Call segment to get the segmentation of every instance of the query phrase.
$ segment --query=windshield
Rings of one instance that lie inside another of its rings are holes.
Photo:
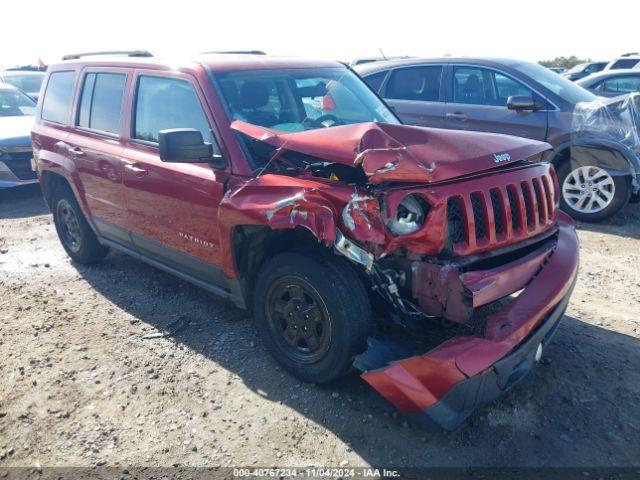
[[[364,83],[347,68],[314,68],[308,69],[267,70],[244,71],[215,74],[220,85],[229,115],[232,120],[239,120],[264,127],[293,132],[366,122],[399,123],[396,117]]]
[[[513,65],[515,69],[531,78],[562,99],[574,105],[580,102],[589,102],[595,99],[595,96],[583,88],[545,68],[537,64],[523,62]]]
[[[40,87],[44,77],[44,74],[37,74],[13,74],[4,76],[4,80],[6,83],[14,86],[25,92],[31,93],[40,91]]]
[[[0,90],[0,117],[35,115],[36,103],[31,98],[21,92],[13,90]]]

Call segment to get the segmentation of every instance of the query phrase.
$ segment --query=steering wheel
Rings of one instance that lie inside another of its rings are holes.
[[[325,114],[315,119],[308,118],[307,121],[313,124],[318,127],[327,127],[335,125],[341,123],[339,119],[335,115],[329,114]],[[331,120],[331,125],[327,125],[324,123]]]

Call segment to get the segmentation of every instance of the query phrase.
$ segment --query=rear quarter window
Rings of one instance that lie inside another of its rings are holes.
[[[42,119],[62,124],[68,124],[69,122],[73,90],[76,74],[74,71],[65,71],[61,72],[55,72],[50,75],[44,96],[41,115]]]

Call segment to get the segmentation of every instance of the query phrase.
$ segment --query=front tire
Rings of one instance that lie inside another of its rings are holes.
[[[53,193],[51,205],[56,230],[63,247],[72,260],[82,264],[91,264],[101,260],[108,254],[108,248],[101,245],[82,212],[71,189],[67,187],[60,187]]]
[[[263,264],[255,282],[253,310],[258,330],[266,346],[275,359],[287,370],[302,381],[319,384],[330,382],[342,376],[350,369],[354,356],[366,349],[366,340],[372,334],[373,325],[370,301],[362,281],[351,266],[343,259],[326,255],[311,255],[290,252],[277,255]]]
[[[596,165],[581,165],[573,164],[570,160],[561,164],[557,170],[560,189],[560,205],[563,211],[576,219],[588,222],[598,222],[613,216],[627,204],[631,195],[631,185],[627,176],[613,176],[606,170]]]

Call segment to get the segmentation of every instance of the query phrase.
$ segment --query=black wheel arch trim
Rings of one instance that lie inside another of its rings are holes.
[[[617,142],[604,139],[594,139],[586,138],[578,142],[572,141],[561,144],[554,147],[554,155],[551,161],[557,168],[565,151],[569,150],[569,158],[581,165],[590,165],[594,163],[614,176],[628,176],[630,180],[633,194],[640,194],[640,154],[636,155],[631,149]]]
[[[576,283],[577,275],[568,292],[553,309],[539,327],[513,351],[486,370],[459,383],[439,401],[422,411],[411,413],[405,415],[410,422],[430,430],[436,430],[440,428],[451,431],[457,428],[477,409],[490,403],[503,395],[528,376],[536,364],[535,357],[538,345],[546,346],[555,334],[567,308],[572,293]]]

